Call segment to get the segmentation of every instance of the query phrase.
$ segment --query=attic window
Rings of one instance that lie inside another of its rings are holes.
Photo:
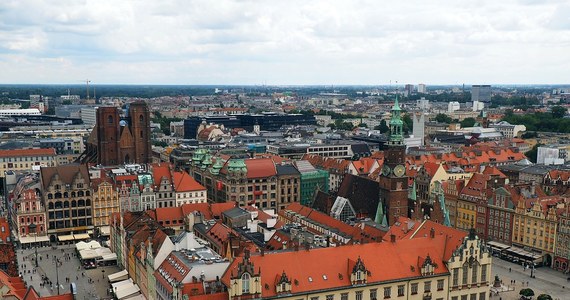
[[[326,275],[324,275],[322,276],[324,280],[327,280],[328,279]]]
[[[314,282],[313,281],[312,277],[308,277],[308,281],[310,282]]]

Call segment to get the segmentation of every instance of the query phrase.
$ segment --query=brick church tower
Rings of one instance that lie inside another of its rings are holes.
[[[380,202],[386,206],[385,212],[386,214],[385,219],[388,223],[388,225],[392,225],[399,216],[408,217],[408,178],[406,175],[406,169],[405,162],[406,148],[404,144],[403,129],[403,122],[401,118],[401,112],[397,96],[395,102],[391,110],[390,131],[390,137],[387,143],[388,147],[384,152],[384,164],[379,178],[380,192]]]
[[[105,166],[109,166],[133,163],[144,164],[151,162],[150,123],[150,110],[144,101],[130,103],[126,118],[120,118],[119,109],[115,107],[98,107],[96,115],[96,124],[87,142],[86,151],[79,157],[78,161],[83,162],[94,162]]]

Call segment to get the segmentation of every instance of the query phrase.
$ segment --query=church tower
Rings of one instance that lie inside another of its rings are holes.
[[[119,142],[120,138],[119,133],[119,125],[120,119],[118,111],[115,107],[99,107],[96,112],[96,125],[94,129],[97,142],[98,163],[104,165],[116,165],[120,163],[120,151]]]
[[[404,143],[403,126],[403,121],[401,117],[401,109],[398,102],[398,95],[396,95],[396,99],[391,110],[390,131],[389,141],[387,143],[387,149],[384,150],[384,164],[379,178],[380,192],[380,200],[386,207],[385,212],[389,225],[393,224],[399,216],[408,217],[408,178],[406,174],[405,158],[406,152],[406,147]]]
[[[150,112],[147,104],[142,101],[130,103],[129,107],[130,129],[134,146],[134,155],[133,162],[138,163],[151,163],[150,125]]]

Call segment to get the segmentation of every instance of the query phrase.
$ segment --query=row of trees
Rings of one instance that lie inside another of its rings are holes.
[[[461,127],[463,128],[468,127],[472,127],[477,123],[475,119],[470,117],[471,118],[465,118],[464,120],[460,121],[452,119],[451,117],[445,114],[441,113],[437,114],[435,119],[437,122],[450,124],[450,123],[454,122],[455,123],[460,123]]]
[[[530,114],[515,114],[511,111],[507,111],[503,120],[513,124],[521,124],[526,126],[527,131],[542,131],[551,132],[570,133],[570,118],[564,118],[566,113],[566,109],[562,107],[559,106],[551,108],[551,112],[542,113],[544,112],[537,112]]]

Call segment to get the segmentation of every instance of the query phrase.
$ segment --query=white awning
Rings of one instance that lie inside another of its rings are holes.
[[[117,260],[117,255],[115,253],[112,253],[103,255],[102,256],[100,260],[103,261],[108,261]]]
[[[126,298],[123,299],[125,300],[148,300],[142,295],[137,295],[135,296],[130,296]]]
[[[511,247],[511,246],[497,242],[493,241],[488,241],[487,243],[489,246],[503,250]]]
[[[121,281],[114,283],[111,284],[114,292],[116,287],[117,291],[121,286],[126,285],[133,284],[133,280],[129,278],[129,279]]]
[[[74,234],[74,239],[77,240],[81,240],[88,239],[90,238],[89,234],[85,233],[81,233],[83,234]]]
[[[74,236],[72,235],[60,235],[59,237],[58,235],[58,240],[61,241],[67,241],[74,240]]]
[[[36,236],[38,237],[30,236],[26,236],[24,237],[20,237],[19,240],[21,244],[36,243],[44,242],[48,242],[49,241],[49,237],[45,236]]]
[[[135,296],[140,294],[140,288],[136,285],[132,285],[130,286],[126,286],[122,288],[119,288],[115,294],[116,296],[119,300],[128,298],[129,297]]]
[[[112,274],[108,275],[108,278],[109,282],[113,283],[118,281],[127,280],[128,278],[128,273],[126,270],[122,270],[122,271]]]

